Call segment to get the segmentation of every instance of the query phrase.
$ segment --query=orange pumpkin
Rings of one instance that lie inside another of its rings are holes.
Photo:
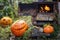
[[[50,34],[55,31],[54,30],[53,26],[49,25],[48,25],[46,26],[45,26],[43,30],[44,32],[45,33]]]
[[[11,27],[11,32],[16,36],[22,36],[28,28],[28,24],[23,20],[19,20],[19,21],[14,22]]]
[[[7,25],[12,24],[12,19],[9,17],[3,17],[2,19],[1,17],[0,24],[3,25]]]

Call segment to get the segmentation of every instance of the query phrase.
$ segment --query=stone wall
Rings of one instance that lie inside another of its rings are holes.
[[[58,17],[59,20],[58,21],[60,25],[60,2],[58,2],[58,8],[59,12]]]

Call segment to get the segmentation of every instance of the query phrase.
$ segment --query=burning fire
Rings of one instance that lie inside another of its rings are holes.
[[[50,7],[49,7],[46,5],[44,9],[47,11],[50,11]]]
[[[41,7],[41,10],[43,10],[43,7]]]

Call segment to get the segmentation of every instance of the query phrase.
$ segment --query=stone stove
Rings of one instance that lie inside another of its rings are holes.
[[[53,2],[42,2],[40,3],[36,3],[37,7],[37,11],[33,13],[32,14],[32,24],[37,26],[44,25],[46,23],[55,23],[57,21],[56,18],[57,15],[55,14],[59,12],[56,11],[58,11],[57,7],[57,3]]]
[[[58,24],[57,16],[58,14],[58,3],[56,2],[34,2],[29,4],[24,3],[20,3],[19,6],[20,10],[19,8],[19,14],[22,16],[30,16],[28,15],[32,16],[32,24],[35,26],[37,26],[37,28],[33,30],[32,31],[32,36],[31,34],[32,37],[39,36],[39,35],[42,36],[43,35],[50,36],[50,34],[44,34],[42,30],[41,32],[38,28],[41,28],[39,29],[44,30],[42,29],[44,24],[48,23],[55,24],[53,23]]]

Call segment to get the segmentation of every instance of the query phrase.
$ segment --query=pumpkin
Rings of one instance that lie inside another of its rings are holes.
[[[54,32],[54,27],[50,25],[46,25],[43,30],[44,32],[45,33],[50,34]]]
[[[12,24],[12,19],[9,17],[3,17],[2,19],[1,17],[0,24],[4,26],[4,25],[8,25]]]
[[[13,34],[18,37],[20,36],[24,36],[23,35],[28,28],[28,24],[23,20],[19,20],[15,22],[11,25],[11,30],[12,34]]]

